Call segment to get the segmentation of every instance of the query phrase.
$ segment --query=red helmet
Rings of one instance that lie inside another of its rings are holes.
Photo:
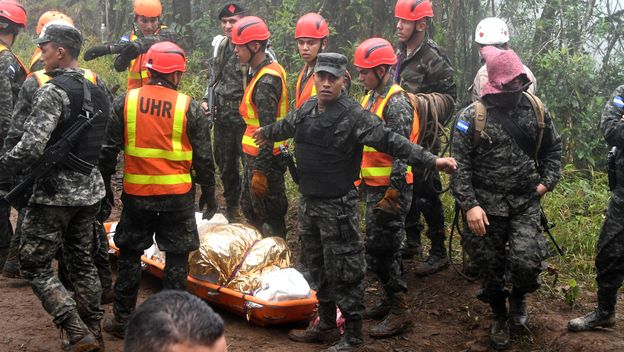
[[[270,38],[271,34],[265,22],[261,18],[253,16],[247,16],[238,20],[234,25],[232,29],[232,43],[236,45],[243,45],[253,41],[262,41]]]
[[[308,13],[300,18],[297,23],[295,33],[295,39],[303,38],[307,38],[322,39],[328,36],[330,32],[327,23],[324,18],[320,15],[316,13]]]
[[[4,18],[24,28],[25,28],[27,19],[25,10],[23,6],[18,2],[14,0],[6,0],[4,1],[0,1],[0,18]]]
[[[354,65],[359,68],[370,69],[382,65],[393,65],[397,63],[397,58],[394,50],[390,42],[382,38],[371,38],[361,43],[356,49],[354,56]]]
[[[178,71],[185,72],[186,70],[186,56],[183,50],[175,44],[171,42],[164,41],[153,44],[147,52],[146,57],[145,67],[160,73],[167,74]]]
[[[136,16],[155,17],[160,17],[162,13],[162,5],[160,0],[134,0],[134,12]]]
[[[417,21],[423,18],[428,17],[433,17],[434,15],[431,2],[430,0],[398,0],[395,9],[395,17],[401,19],[412,21]]]

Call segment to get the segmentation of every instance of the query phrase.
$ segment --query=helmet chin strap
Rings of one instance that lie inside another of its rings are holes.
[[[251,64],[251,63],[258,52],[254,52],[251,48],[248,42],[245,46],[249,52],[250,52],[251,56],[248,63]]]

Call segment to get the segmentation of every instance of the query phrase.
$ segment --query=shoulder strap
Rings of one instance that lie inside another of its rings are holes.
[[[474,131],[473,141],[473,145],[476,146],[478,145],[484,132],[487,120],[487,108],[481,100],[477,100],[474,102],[475,108]]]
[[[531,104],[534,111],[535,116],[537,120],[537,127],[538,125],[535,151],[534,160],[538,161],[538,154],[541,147],[543,137],[543,133],[545,128],[545,107],[541,99],[536,96],[532,94],[527,92],[523,92],[524,96],[528,99]]]

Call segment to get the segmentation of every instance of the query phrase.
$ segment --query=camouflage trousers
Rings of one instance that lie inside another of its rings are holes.
[[[234,121],[231,117],[226,118],[220,117],[215,121],[214,128],[214,153],[215,161],[220,171],[221,181],[223,185],[223,194],[228,208],[238,207],[241,194],[241,177],[240,172],[241,168],[242,148],[242,139],[246,126],[244,122],[237,111],[226,113],[229,115],[235,114],[239,118],[239,122]]]
[[[363,189],[365,193],[366,205],[366,250],[369,256],[369,263],[383,285],[385,292],[389,296],[399,292],[407,292],[407,285],[402,276],[403,272],[400,250],[405,237],[405,218],[410,206],[412,194],[412,185],[403,184],[399,192],[399,202],[401,209],[398,216],[392,219],[385,219],[379,216],[373,211],[373,207],[383,198],[388,187],[373,187],[365,186]]]
[[[302,242],[302,249],[305,253],[304,258],[306,267],[311,279],[311,285],[317,288],[317,298],[319,302],[319,314],[326,324],[335,323],[335,310],[336,304],[348,322],[362,320],[364,309],[364,279],[366,268],[364,243],[358,231],[359,225],[358,207],[359,197],[356,190],[352,190],[345,196],[338,198],[314,198],[302,196],[300,201],[299,210],[298,232]]]
[[[18,210],[18,216],[16,226],[13,235],[10,240],[10,244],[7,255],[6,262],[13,264],[18,263],[19,248],[21,241],[21,228],[23,223],[24,213],[23,207]]]
[[[537,290],[540,286],[539,275],[544,268],[543,262],[549,255],[549,248],[541,229],[539,199],[536,195],[523,209],[516,210],[506,217],[487,215],[490,225],[486,227],[486,236],[478,236],[471,232],[465,222],[462,242],[463,247],[478,267],[482,282],[482,290],[478,298],[487,303],[500,298],[506,296],[505,286],[508,280],[516,291],[527,293]]]
[[[262,232],[264,236],[277,236],[285,238],[287,233],[286,229],[285,218],[288,206],[288,202],[285,193],[284,174],[287,167],[276,158],[273,158],[272,164],[269,170],[266,174],[269,188],[269,193],[264,199],[260,199],[253,196],[251,190],[252,173],[254,169],[255,157],[249,155],[245,155],[245,165],[241,205],[243,213],[249,223]]]
[[[406,241],[405,246],[415,248],[421,247],[421,234],[424,229],[424,226],[421,220],[421,214],[423,215],[428,227],[427,235],[432,243],[432,250],[436,255],[445,256],[444,247],[445,235],[444,212],[439,193],[442,187],[439,174],[438,172],[432,172],[427,179],[414,175],[413,194],[411,201],[411,205],[405,221]]]
[[[124,206],[114,239],[120,250],[118,261],[118,275],[114,288],[114,299],[113,310],[117,321],[127,322],[136,305],[141,275],[141,263],[140,258],[144,250],[150,247],[153,243],[154,233],[159,249],[166,252],[166,261],[164,270],[163,289],[171,289],[186,290],[188,271],[188,255],[190,251],[199,248],[199,239],[193,207],[183,211],[160,212],[147,210]]]
[[[93,238],[95,216],[99,209],[99,204],[80,207],[64,207],[32,204],[24,208],[24,219],[22,227],[22,238],[19,253],[20,270],[22,277],[29,282],[36,296],[40,299],[45,310],[52,315],[55,324],[59,324],[70,316],[77,309],[81,318],[86,321],[99,321],[103,315],[103,311],[100,306],[101,288],[97,272],[92,260]],[[65,249],[65,256],[74,285],[75,302],[52,270],[51,263],[54,255],[61,246]]]
[[[609,291],[616,291],[621,287],[624,279],[624,188],[620,187],[615,189],[612,195],[601,231],[597,246],[597,253],[595,262],[597,274],[596,280],[599,288]]]
[[[13,230],[12,226],[10,222],[10,211],[11,207],[7,204],[0,204],[0,271],[3,266],[9,251],[11,240],[13,236]]]

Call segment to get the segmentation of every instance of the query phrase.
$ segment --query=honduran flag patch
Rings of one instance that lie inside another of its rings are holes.
[[[469,122],[466,121],[462,119],[459,119],[456,125],[456,129],[462,133],[466,134],[468,130],[470,125]]]
[[[622,97],[621,96],[617,96],[613,99],[613,103],[619,108],[624,108],[624,101]]]

